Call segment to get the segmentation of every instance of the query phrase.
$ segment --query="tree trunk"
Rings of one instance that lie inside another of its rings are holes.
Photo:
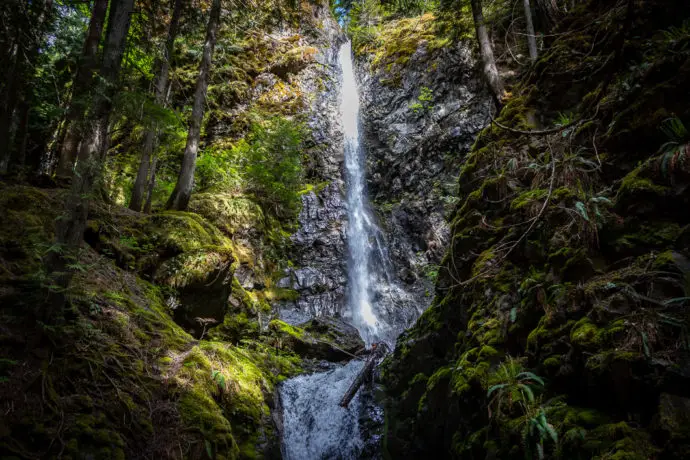
[[[2,101],[0,101],[0,175],[4,175],[8,172],[10,160],[10,136],[17,96],[18,93],[16,85],[20,71],[20,45],[16,39],[14,46],[9,53],[11,59],[9,68],[6,75],[6,79]]]
[[[534,27],[532,17],[532,13],[530,4],[530,0],[524,0],[524,5],[526,25],[527,38],[530,58],[533,62],[537,59],[538,55],[537,46]]]
[[[199,74],[195,92],[191,119],[183,161],[177,183],[166,205],[167,209],[185,210],[190,200],[201,128],[204,112],[209,73],[215,44],[220,15],[221,5],[221,0],[213,0],[211,8],[202,60],[200,64]]]
[[[553,24],[556,20],[559,14],[559,9],[557,4],[555,0],[536,0],[537,6],[537,10],[541,12],[540,18],[543,22],[545,26]]]
[[[16,27],[15,45],[9,52],[11,62],[10,69],[5,75],[9,76],[8,81],[4,86],[5,92],[0,109],[0,174],[7,173],[12,153],[12,128],[15,127],[14,120],[16,110],[20,110],[20,126],[23,114],[21,104],[29,100],[32,93],[31,82],[33,78],[35,62],[44,43],[45,37],[48,31],[48,27],[53,17],[53,0],[26,2],[25,9],[21,10],[29,24],[24,29],[21,25]],[[21,9],[15,5],[15,10]],[[33,33],[26,29],[30,27]],[[15,131],[15,142],[17,136]]]
[[[481,0],[471,0],[473,15],[480,53],[483,64],[483,71],[488,84],[496,100],[497,104],[501,104],[504,93],[504,89],[503,82],[499,74],[497,69],[493,52],[484,20]]]
[[[364,366],[348,389],[339,403],[339,407],[347,408],[359,389],[366,380],[368,376],[370,376],[379,358],[386,353],[388,347],[383,343],[374,344],[372,351]]]
[[[182,6],[182,0],[173,0],[173,9],[166,42],[163,50],[163,54],[158,66],[160,69],[155,84],[155,102],[160,105],[164,105],[166,97],[165,92],[167,85],[171,60],[174,48],[174,43],[178,32]],[[131,200],[129,205],[130,209],[137,211],[141,210],[143,200],[149,174],[152,174],[152,155],[157,143],[157,128],[152,128],[145,133],[143,149],[137,176],[133,187]]]
[[[71,176],[81,139],[80,127],[78,122],[84,114],[86,107],[86,97],[89,92],[93,79],[92,75],[96,68],[96,59],[105,19],[108,4],[108,0],[95,0],[84,45],[80,59],[80,64],[74,78],[71,101],[65,119],[65,134],[61,146],[56,175],[67,177]]]
[[[156,177],[157,157],[153,155],[150,168],[150,175],[147,190],[147,195],[146,200],[143,211],[144,213],[148,214],[151,212],[152,200],[153,191],[154,191]]]
[[[48,288],[46,309],[44,313],[44,321],[52,322],[61,320],[66,299],[66,292],[74,272],[66,265],[78,261],[79,249],[82,240],[88,214],[89,204],[95,183],[100,174],[108,142],[109,115],[112,108],[112,100],[117,90],[118,79],[127,37],[134,0],[112,0],[100,72],[100,79],[103,83],[103,88],[95,92],[79,155],[75,176],[68,196],[65,201],[65,209],[56,226],[56,246],[59,252],[50,252],[46,259],[47,272],[53,277],[52,284],[55,288]]]
[[[19,176],[23,175],[25,172],[26,158],[26,150],[28,138],[28,129],[30,108],[29,103],[25,100],[21,100],[18,106],[19,118],[19,123],[16,135],[14,155],[12,163],[13,172]]]

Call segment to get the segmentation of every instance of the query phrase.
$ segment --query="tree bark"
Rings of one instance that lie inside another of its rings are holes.
[[[14,155],[12,163],[13,172],[18,175],[22,175],[25,173],[26,157],[26,150],[28,138],[28,129],[30,108],[29,103],[25,100],[21,100],[18,105],[19,123],[16,135]]]
[[[148,183],[147,191],[147,195],[143,211],[144,213],[148,214],[151,212],[153,191],[154,191],[156,178],[157,157],[153,155],[150,168],[150,175]]]
[[[8,172],[10,160],[10,136],[18,92],[16,86],[20,69],[20,45],[16,39],[14,45],[8,54],[10,55],[10,66],[7,72],[7,81],[5,81],[3,99],[0,103],[0,175],[4,175]]]
[[[537,46],[531,8],[530,4],[530,0],[523,0],[524,6],[526,23],[526,27],[528,46],[530,58],[533,61],[537,60],[538,54]]]
[[[160,105],[164,105],[166,97],[165,92],[167,85],[172,55],[174,48],[174,43],[178,32],[182,6],[182,0],[173,0],[172,15],[169,27],[166,42],[163,51],[163,55],[158,64],[160,69],[155,84],[155,102]],[[139,167],[136,179],[133,188],[129,208],[135,211],[141,211],[142,204],[149,174],[153,174],[152,169],[152,155],[157,143],[158,132],[155,127],[148,130],[145,134],[145,138]]]
[[[341,400],[339,404],[340,407],[347,408],[349,404],[367,378],[372,372],[379,358],[384,355],[388,347],[383,342],[378,344],[374,344],[372,351],[364,366],[346,392]]]
[[[45,261],[48,274],[52,277],[52,286],[48,287],[46,308],[43,313],[44,321],[51,323],[62,319],[66,296],[66,291],[74,274],[67,264],[78,262],[79,248],[82,240],[88,214],[89,204],[95,183],[100,174],[108,142],[109,115],[112,108],[112,100],[116,93],[120,70],[126,42],[134,0],[112,0],[100,72],[100,79],[103,83],[103,89],[95,92],[79,155],[75,176],[68,196],[65,201],[65,209],[56,226],[56,251],[50,252]]]
[[[15,5],[16,10],[22,9],[25,19],[16,28],[15,45],[10,51],[11,63],[8,75],[8,81],[4,88],[6,93],[3,98],[0,109],[0,174],[7,173],[12,154],[12,130],[15,126],[15,111],[20,110],[19,128],[24,114],[22,104],[29,100],[32,93],[31,82],[34,76],[33,66],[44,43],[48,28],[53,16],[53,0],[44,0],[25,3],[26,10]]]
[[[183,161],[177,183],[166,205],[166,209],[186,210],[191,196],[202,121],[203,120],[209,74],[216,38],[220,18],[221,0],[213,0],[211,8],[202,60],[200,66],[194,98],[192,114]]]
[[[67,177],[71,176],[81,139],[81,133],[78,121],[82,118],[86,108],[86,103],[85,99],[89,92],[93,79],[92,75],[97,65],[96,59],[105,19],[108,4],[108,0],[95,0],[79,65],[73,83],[71,102],[65,118],[66,130],[61,146],[56,175]]]
[[[496,65],[492,47],[484,20],[481,0],[471,0],[473,15],[480,53],[483,65],[483,71],[488,84],[496,100],[497,104],[501,105],[504,93],[504,89],[503,82],[498,72]]]

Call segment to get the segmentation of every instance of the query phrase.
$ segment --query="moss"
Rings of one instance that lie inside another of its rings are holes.
[[[484,345],[486,346],[482,346],[479,352],[479,358],[483,360],[488,360],[501,356],[500,352],[494,348],[488,345]]]
[[[266,223],[263,212],[259,204],[249,197],[220,193],[199,193],[193,195],[189,205],[190,211],[198,214],[229,235],[244,231],[263,231]]]
[[[669,190],[668,188],[654,183],[651,179],[640,177],[642,169],[641,167],[636,169],[624,177],[619,187],[617,194],[617,200],[621,200],[627,195],[634,195],[644,193],[662,197],[666,195]]]
[[[530,332],[527,338],[527,344],[529,349],[536,348],[541,348],[548,349],[550,344],[552,344],[559,337],[566,335],[576,321],[570,320],[564,323],[562,322],[555,322],[547,315],[543,315],[540,320],[537,327]]]
[[[515,211],[516,210],[522,209],[533,204],[538,201],[544,200],[548,194],[548,190],[544,189],[534,189],[522,193],[516,198],[511,202],[510,209]]]
[[[633,248],[638,246],[667,247],[675,242],[682,232],[682,228],[677,223],[669,222],[656,222],[651,224],[641,225],[637,228],[635,232],[623,235],[617,242],[617,244]]]
[[[293,302],[299,299],[300,293],[293,289],[280,288],[272,287],[264,290],[264,294],[267,300],[272,301],[288,301]]]
[[[285,334],[301,341],[305,340],[305,331],[302,329],[291,325],[280,320],[274,319],[269,324],[270,329],[280,333]]]
[[[150,242],[157,247],[168,250],[175,254],[190,251],[198,250],[210,247],[233,248],[232,241],[228,238],[216,227],[199,215],[193,213],[177,211],[167,211],[151,216],[144,230],[150,234]]]
[[[234,250],[231,248],[204,248],[206,249],[189,251],[179,255],[167,261],[160,266],[159,272],[156,277],[156,281],[167,285],[174,288],[183,288],[197,283],[208,282],[210,278],[217,278],[216,273],[219,277],[235,261]]]
[[[441,381],[450,379],[452,375],[452,368],[449,366],[438,369],[428,380],[426,386],[428,391],[432,389]]]
[[[584,317],[574,325],[571,331],[570,338],[572,343],[585,348],[596,348],[602,345],[600,329],[595,325],[591,321],[588,317]]]
[[[422,383],[426,385],[426,383],[429,379],[426,375],[422,373],[418,373],[410,380],[409,385],[412,386],[418,383]]]
[[[454,393],[459,395],[471,390],[476,387],[483,384],[487,377],[491,366],[489,362],[480,357],[481,352],[481,348],[472,348],[461,355],[452,371],[451,384]]]
[[[489,249],[482,252],[476,260],[473,265],[472,270],[472,276],[476,276],[480,275],[488,270],[495,264],[494,259],[496,255],[493,249]]]
[[[553,369],[560,368],[560,367],[562,363],[562,357],[560,356],[551,356],[543,361],[542,363],[546,368]]]
[[[191,389],[181,397],[178,404],[182,421],[191,429],[200,431],[203,440],[212,446],[214,453],[223,455],[227,458],[238,458],[239,449],[232,435],[232,428],[229,421],[224,417],[222,412],[212,397],[201,389]]]

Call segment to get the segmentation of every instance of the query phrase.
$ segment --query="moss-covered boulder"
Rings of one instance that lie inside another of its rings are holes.
[[[365,349],[365,344],[356,329],[339,318],[315,318],[298,326],[293,326],[279,320],[272,320],[268,328],[273,331],[284,346],[295,351],[299,355],[308,358],[323,359],[335,362],[349,360]]]

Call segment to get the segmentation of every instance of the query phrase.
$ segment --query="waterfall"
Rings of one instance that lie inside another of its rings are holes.
[[[343,132],[347,191],[348,225],[347,229],[348,265],[347,311],[343,314],[358,330],[368,346],[380,340],[392,345],[399,332],[410,323],[410,318],[417,315],[397,307],[406,292],[393,283],[388,255],[383,236],[372,215],[366,195],[365,160],[359,134],[360,108],[359,95],[353,66],[351,45],[349,41],[341,47],[338,57],[342,73],[340,101],[340,115]],[[363,361],[354,360],[345,365],[330,365],[327,371],[291,378],[280,386],[280,396],[283,409],[283,456],[289,460],[354,459],[362,457],[366,442],[362,438],[359,421],[364,412],[378,412],[376,423],[382,423],[380,411],[370,410],[374,403],[357,394],[347,409],[338,406],[338,402],[363,366]]]
[[[349,259],[348,264],[348,308],[353,320],[353,325],[359,330],[362,337],[368,345],[376,341],[379,330],[379,321],[373,310],[370,297],[370,272],[369,268],[372,248],[371,237],[375,234],[371,216],[368,211],[365,198],[364,157],[360,142],[359,125],[360,102],[351,55],[351,44],[348,42],[340,48],[339,59],[342,71],[342,83],[340,112],[343,129],[345,161],[347,174],[347,187],[348,223],[347,234]]]

